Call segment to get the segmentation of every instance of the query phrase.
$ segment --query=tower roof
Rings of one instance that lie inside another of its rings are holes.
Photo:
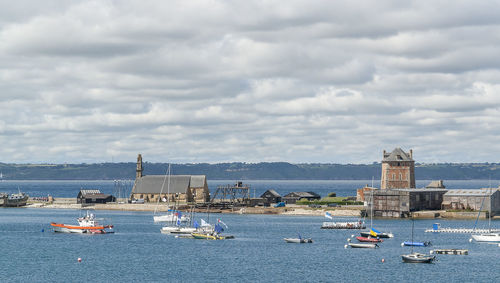
[[[396,148],[389,154],[385,153],[382,162],[395,161],[414,161],[411,157],[400,148]]]

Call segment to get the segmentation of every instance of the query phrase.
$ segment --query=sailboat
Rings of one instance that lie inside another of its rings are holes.
[[[491,184],[490,187],[490,191],[489,189],[490,195],[489,211],[488,220],[488,231],[487,233],[475,234],[471,235],[472,239],[473,239],[478,242],[500,242],[500,232],[493,232],[491,229],[491,203],[492,205],[491,198]],[[478,217],[479,218],[480,211],[479,210]],[[485,199],[486,197],[486,193],[484,197]],[[484,198],[483,201],[484,203]]]
[[[373,189],[371,190],[370,211],[370,230],[368,231],[360,231],[361,237],[357,237],[355,238],[359,240],[357,241],[366,242],[381,242],[381,240],[379,241],[374,241],[374,236],[376,238],[375,239],[384,238],[392,238],[395,236],[391,233],[381,232],[374,228],[373,227],[373,204],[374,206],[373,197]],[[373,187],[373,179],[372,181],[372,189]]]
[[[154,212],[153,219],[155,223],[160,222],[164,222],[177,223],[178,221],[182,222],[186,222],[190,220],[189,216],[185,215],[182,214],[182,212],[170,209],[170,176],[171,168],[170,164],[169,164],[160,192],[160,194],[157,200],[157,204]],[[158,208],[161,195],[163,193],[163,189],[166,181],[168,177],[167,192],[167,205],[168,209],[167,214],[160,215],[156,215],[157,210]]]
[[[411,245],[411,253],[402,255],[402,261],[406,263],[431,263],[435,260],[435,256],[428,256],[428,255],[416,252],[413,251],[413,246],[415,245]],[[411,242],[414,243],[413,239],[414,233],[414,221],[412,217],[412,225]]]

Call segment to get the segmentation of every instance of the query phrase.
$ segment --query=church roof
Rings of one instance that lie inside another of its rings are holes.
[[[392,151],[392,152],[388,154],[384,154],[384,159],[382,160],[383,162],[390,161],[414,161],[411,157],[400,148],[397,148]]]
[[[135,185],[132,193],[157,194],[162,193],[187,193],[188,188],[195,188],[204,187],[206,176],[204,175],[171,175],[170,177],[163,175],[147,175],[136,179]]]

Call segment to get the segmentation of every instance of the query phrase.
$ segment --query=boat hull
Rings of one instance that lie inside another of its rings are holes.
[[[383,242],[383,240],[378,238],[367,237],[363,237],[359,236],[355,238],[360,242],[369,242],[374,243]]]
[[[234,238],[234,236],[224,236],[216,234],[212,234],[196,233],[191,233],[191,236],[195,239],[215,240],[219,240],[230,239]]]
[[[352,248],[378,248],[379,246],[377,244],[373,243],[349,243],[348,246]]]
[[[391,233],[377,233],[377,237],[380,238],[392,238],[395,236]],[[360,235],[364,237],[368,237],[371,236],[370,231],[363,231],[359,233],[361,234]]]
[[[435,256],[428,256],[423,254],[415,253],[414,254],[404,255],[402,255],[402,258],[403,262],[408,263],[431,263],[435,260]]]
[[[416,242],[407,241],[403,242],[403,245],[406,246],[418,246],[422,247],[429,246],[432,244],[429,242]]]
[[[81,226],[70,225],[58,223],[51,223],[52,229],[53,227],[54,232],[63,233],[74,233],[85,234],[83,233],[92,234],[104,234],[113,233],[113,231],[109,230],[113,228],[113,226],[112,225],[100,226],[89,227]]]
[[[290,243],[311,243],[313,242],[311,238],[284,238],[285,242]]]
[[[486,233],[488,234],[483,234],[471,235],[474,240],[478,242],[500,242],[500,233]]]

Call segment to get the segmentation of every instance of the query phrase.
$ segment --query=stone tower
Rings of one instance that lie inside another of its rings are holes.
[[[137,160],[136,175],[136,179],[138,179],[142,177],[143,175],[142,157],[142,155],[140,154],[138,154]]]
[[[383,153],[382,168],[381,185],[381,189],[391,189],[414,188],[416,187],[415,182],[415,176],[414,171],[415,163],[412,158],[413,152],[410,148],[409,155],[399,148],[395,148],[391,153],[387,153],[384,149]]]

